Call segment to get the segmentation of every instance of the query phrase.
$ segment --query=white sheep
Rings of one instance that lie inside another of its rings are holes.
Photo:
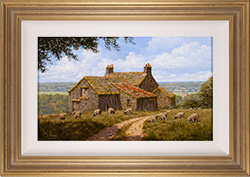
[[[175,115],[175,119],[180,118],[184,117],[182,118],[184,118],[185,112],[180,112]]]
[[[163,120],[167,120],[167,116],[170,111],[167,111],[167,112],[160,114],[160,119]]]
[[[194,123],[196,120],[198,123],[199,115],[196,113],[194,113],[190,115],[187,119],[187,120],[189,123],[192,122]]]
[[[189,108],[188,110],[193,110],[193,108]]]
[[[108,111],[109,114],[115,114],[115,110],[113,108],[109,108]]]
[[[75,111],[72,113],[75,118],[78,119],[76,118],[81,118],[81,112],[79,111]]]
[[[154,116],[150,116],[147,120],[148,124],[150,122],[154,122],[152,121],[157,122],[158,116],[156,115],[152,115]]]
[[[95,115],[93,116],[101,115],[102,111],[101,109],[96,109],[93,114]]]
[[[124,113],[125,114],[132,114],[132,108],[129,108],[125,110]]]
[[[66,116],[66,114],[62,113],[59,114],[59,119],[64,120],[65,120]]]

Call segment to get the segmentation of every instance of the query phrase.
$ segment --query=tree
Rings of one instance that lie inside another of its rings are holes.
[[[48,63],[52,64],[52,59],[51,61],[52,56],[56,58],[56,60],[60,60],[63,56],[67,56],[69,60],[73,59],[75,60],[79,60],[77,55],[75,54],[74,54],[73,50],[80,50],[78,49],[90,50],[95,53],[98,53],[98,45],[100,41],[100,40],[104,41],[104,46],[105,44],[106,49],[111,50],[112,47],[118,51],[119,51],[120,47],[117,40],[120,38],[118,37],[39,37],[38,40],[38,70],[42,72],[46,72],[46,67]],[[123,38],[126,44],[127,43],[135,44],[132,37],[125,37]]]
[[[188,101],[187,99],[183,105],[184,108],[195,108],[199,107],[200,102],[198,100],[194,100],[190,99]]]
[[[211,76],[201,87],[200,92],[198,93],[199,95],[201,106],[208,108],[212,108],[213,106],[213,76]]]

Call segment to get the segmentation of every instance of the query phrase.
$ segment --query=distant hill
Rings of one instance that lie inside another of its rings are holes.
[[[38,86],[38,91],[41,92],[68,92],[68,90],[69,90],[77,83],[39,83]]]
[[[164,87],[168,89],[169,91],[174,92],[199,92],[201,85],[205,82],[175,82],[173,83],[159,83],[160,88],[161,87]]]
[[[174,92],[199,92],[201,85],[205,82],[175,82],[173,83],[159,83],[159,86],[167,88],[169,91]],[[38,86],[39,92],[66,92],[72,88],[76,83],[39,83]]]

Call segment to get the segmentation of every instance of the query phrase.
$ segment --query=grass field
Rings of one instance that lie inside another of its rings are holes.
[[[89,113],[82,114],[81,118],[76,119],[71,115],[67,115],[66,120],[60,120],[57,114],[51,115],[40,115],[38,120],[39,124],[38,133],[39,140],[85,140],[89,137],[97,133],[102,129],[108,126],[111,126],[117,123],[133,118],[140,117],[157,114],[167,110],[159,110],[161,111],[149,112],[135,112],[130,115],[124,115],[123,111],[116,111],[116,114],[109,115],[107,112],[104,112],[100,115],[95,117]],[[143,128],[146,135],[144,140],[212,140],[212,118],[211,120],[212,111],[211,109],[197,110],[188,110],[172,109],[168,116],[168,120],[149,123],[145,122]],[[181,111],[185,111],[186,117],[192,113],[197,112],[200,116],[200,120],[198,123],[188,124],[186,119],[179,119],[175,120],[174,117],[175,114]],[[114,140],[124,140],[125,135],[124,133],[130,126],[126,126],[119,130],[118,135]]]
[[[168,115],[167,120],[160,120],[157,122],[145,122],[143,127],[145,135],[144,140],[155,140],[176,141],[184,141],[182,140],[189,141],[209,141],[213,140],[213,136],[212,115],[212,109],[192,110],[187,110],[173,109]],[[193,113],[198,113],[199,117],[199,121],[196,123],[187,123],[187,122],[186,118]],[[175,115],[179,112],[185,112],[185,118],[178,119],[174,119]]]
[[[123,111],[116,111],[116,113],[111,115],[104,111],[101,115],[95,117],[92,113],[86,113],[82,115],[80,119],[75,119],[72,115],[68,115],[63,121],[58,118],[58,114],[48,115],[40,115],[38,120],[39,124],[38,134],[39,140],[85,140],[89,137],[99,132],[98,131],[108,126],[111,126],[115,124],[132,118],[150,115],[156,112],[135,112],[130,115],[124,115]]]
[[[53,95],[57,94],[62,95],[68,95],[68,92],[47,92],[39,91],[38,93],[39,95],[44,94]]]

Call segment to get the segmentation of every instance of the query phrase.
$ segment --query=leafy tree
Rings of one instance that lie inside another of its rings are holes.
[[[73,50],[80,50],[78,49],[90,50],[95,53],[98,53],[98,45],[101,39],[104,42],[106,49],[111,50],[112,47],[118,51],[119,51],[120,47],[117,40],[120,38],[118,37],[39,37],[38,40],[38,70],[45,73],[46,69],[47,63],[53,64],[52,63],[51,57],[53,56],[58,60],[60,60],[63,56],[67,56],[69,60],[73,59],[75,60],[79,60],[77,55],[75,54],[74,54]],[[130,43],[135,44],[132,37],[125,37],[123,38],[125,42],[126,43]]]
[[[195,108],[199,107],[200,103],[198,100],[194,100],[190,99],[188,100],[186,100],[183,105],[184,108]]]
[[[66,112],[68,111],[68,95],[61,95],[57,94],[53,95],[45,94],[41,94],[38,99],[39,103],[38,104],[38,111],[39,115],[43,114],[52,114]]]
[[[67,112],[68,110],[68,104],[67,100],[66,102],[61,99],[57,101],[57,105],[55,109],[55,112],[64,113],[62,112]]]
[[[194,93],[196,94],[191,94],[183,98],[184,99],[181,98],[176,101],[177,104],[182,105],[188,100],[193,100],[198,101],[199,99],[198,93]]]
[[[41,94],[43,95],[39,95],[38,100],[38,111],[39,115],[42,114],[49,114],[54,113],[54,109],[52,105],[49,104],[52,98],[52,95],[51,95]]]
[[[213,76],[211,76],[201,87],[200,92],[197,94],[199,94],[199,98],[201,103],[201,106],[208,108],[212,108],[213,106]]]
[[[179,104],[181,102],[182,98],[181,96],[177,95],[176,96],[176,104]]]

